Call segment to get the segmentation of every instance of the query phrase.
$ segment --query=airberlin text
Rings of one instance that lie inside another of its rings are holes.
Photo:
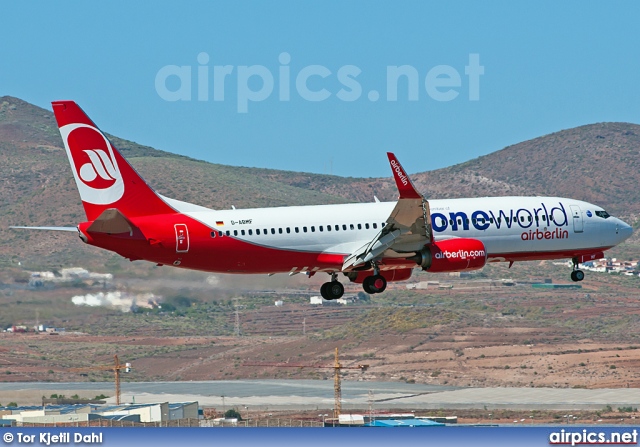
[[[392,167],[398,176],[398,177],[404,186],[407,186],[408,182],[408,178],[404,172],[403,171],[400,165],[394,160],[392,160],[391,163]]]
[[[452,252],[450,251],[435,252],[435,259],[460,259],[465,260],[467,259],[486,258],[486,252],[483,250],[470,251],[464,250],[460,250]]]
[[[448,230],[453,232],[470,230],[471,226],[480,231],[487,230],[490,226],[494,226],[498,229],[505,228],[520,228],[527,231],[521,233],[521,240],[565,239],[569,237],[569,232],[562,227],[568,227],[569,221],[567,213],[562,203],[558,202],[556,207],[543,203],[538,207],[530,209],[493,210],[485,211],[479,210],[472,212],[470,218],[466,212],[448,212],[448,215],[440,212],[431,212],[432,227],[435,232],[440,233]]]

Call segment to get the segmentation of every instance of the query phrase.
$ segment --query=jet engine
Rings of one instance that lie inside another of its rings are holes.
[[[406,259],[416,262],[423,270],[431,272],[455,272],[480,269],[485,265],[487,258],[486,251],[484,245],[480,240],[469,238],[456,238],[441,241],[437,241],[427,245],[419,252],[414,256]]]

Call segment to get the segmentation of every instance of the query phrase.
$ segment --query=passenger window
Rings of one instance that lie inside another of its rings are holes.
[[[306,233],[307,233],[307,228],[305,225],[303,228],[303,232]]]
[[[295,233],[299,233],[299,227],[295,227]]]
[[[237,236],[238,235],[238,231],[236,230],[234,230],[234,236]]]
[[[221,237],[223,237],[224,234],[223,231],[218,231],[218,235]]]
[[[386,223],[387,222],[384,222],[380,225],[383,227],[385,227]]]
[[[544,221],[546,221],[546,217],[544,214],[542,217],[543,222]]]
[[[227,230],[226,233],[227,236],[230,236],[230,230]]]
[[[273,228],[271,228],[271,234],[275,234],[275,229]]]
[[[340,227],[339,225],[335,225],[335,231],[339,231]]]
[[[365,223],[365,229],[367,229],[367,231],[370,227],[368,223]]]
[[[453,225],[454,223],[452,219],[450,219],[449,222],[450,225]]]
[[[322,232],[323,232],[323,226],[321,226],[323,225],[319,226],[319,231]]]
[[[260,235],[260,229],[256,229],[256,235]]]
[[[528,216],[528,221],[531,222],[532,222],[532,220],[531,216]]]
[[[249,228],[248,233],[250,236],[253,235],[252,229],[250,229]]]
[[[327,225],[327,231],[331,231],[331,227],[332,229],[331,225]]]
[[[373,229],[377,229],[377,223],[373,223],[372,226],[373,224]]]
[[[245,229],[241,230],[241,235],[244,236],[245,234],[245,230],[243,230]]]
[[[458,224],[461,225],[462,225],[462,219],[460,219],[462,218],[458,219]]]
[[[359,230],[363,229],[362,228],[362,225],[361,224],[357,224],[358,231]]]
[[[501,223],[501,218],[497,218],[497,222],[500,223]],[[493,218],[492,219],[491,217],[490,222],[493,223]]]
[[[354,224],[350,224],[350,230],[354,230],[355,229]]]
[[[283,229],[281,228],[279,228],[278,231],[279,234],[283,234]]]
[[[492,218],[491,217],[489,221],[491,222],[489,223],[494,223],[494,219]],[[499,217],[498,220],[500,220]]]
[[[216,232],[214,231],[213,230],[210,234],[211,238],[215,238],[216,236]]]
[[[311,226],[311,228],[310,226],[311,232],[315,232],[315,226]]]
[[[342,227],[345,232],[347,229],[347,228],[346,224],[343,224]]]
[[[286,233],[289,234],[291,234],[289,233],[291,232],[290,227],[287,227],[286,229]]]

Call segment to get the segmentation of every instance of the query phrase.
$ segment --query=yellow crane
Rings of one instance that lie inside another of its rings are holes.
[[[339,360],[339,351],[337,347],[335,349],[334,366],[299,364],[286,362],[282,363],[258,362],[244,363],[243,366],[256,366],[279,367],[311,368],[326,369],[334,369],[334,399],[335,399],[333,416],[336,420],[341,413],[341,370],[346,369],[357,369],[363,371],[369,368],[369,365],[364,365],[360,364],[353,366],[343,366]]]
[[[126,372],[130,372],[132,367],[131,363],[120,363],[118,356],[114,354],[114,365],[107,365],[90,367],[82,368],[71,368],[70,371],[79,372],[102,371],[113,371],[115,376],[115,389],[116,405],[121,405],[121,396],[120,375],[122,371]]]

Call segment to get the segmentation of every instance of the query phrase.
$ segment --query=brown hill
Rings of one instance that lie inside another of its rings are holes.
[[[443,169],[411,175],[417,186],[430,198],[441,198],[531,194],[569,196],[599,204],[614,214],[634,219],[640,212],[640,126],[626,123],[599,123],[562,131],[515,145],[465,163]],[[65,265],[92,260],[91,264],[102,264],[113,256],[78,243],[72,234],[46,234],[7,230],[8,225],[74,225],[85,218],[52,112],[12,97],[0,97],[0,163],[3,167],[0,185],[0,265],[8,266],[18,261],[34,264]],[[371,201],[375,194],[382,200],[395,198],[396,190],[390,178],[345,178],[334,176],[219,165],[169,153],[110,136],[122,153],[157,191],[171,197],[215,208],[312,204]]]

